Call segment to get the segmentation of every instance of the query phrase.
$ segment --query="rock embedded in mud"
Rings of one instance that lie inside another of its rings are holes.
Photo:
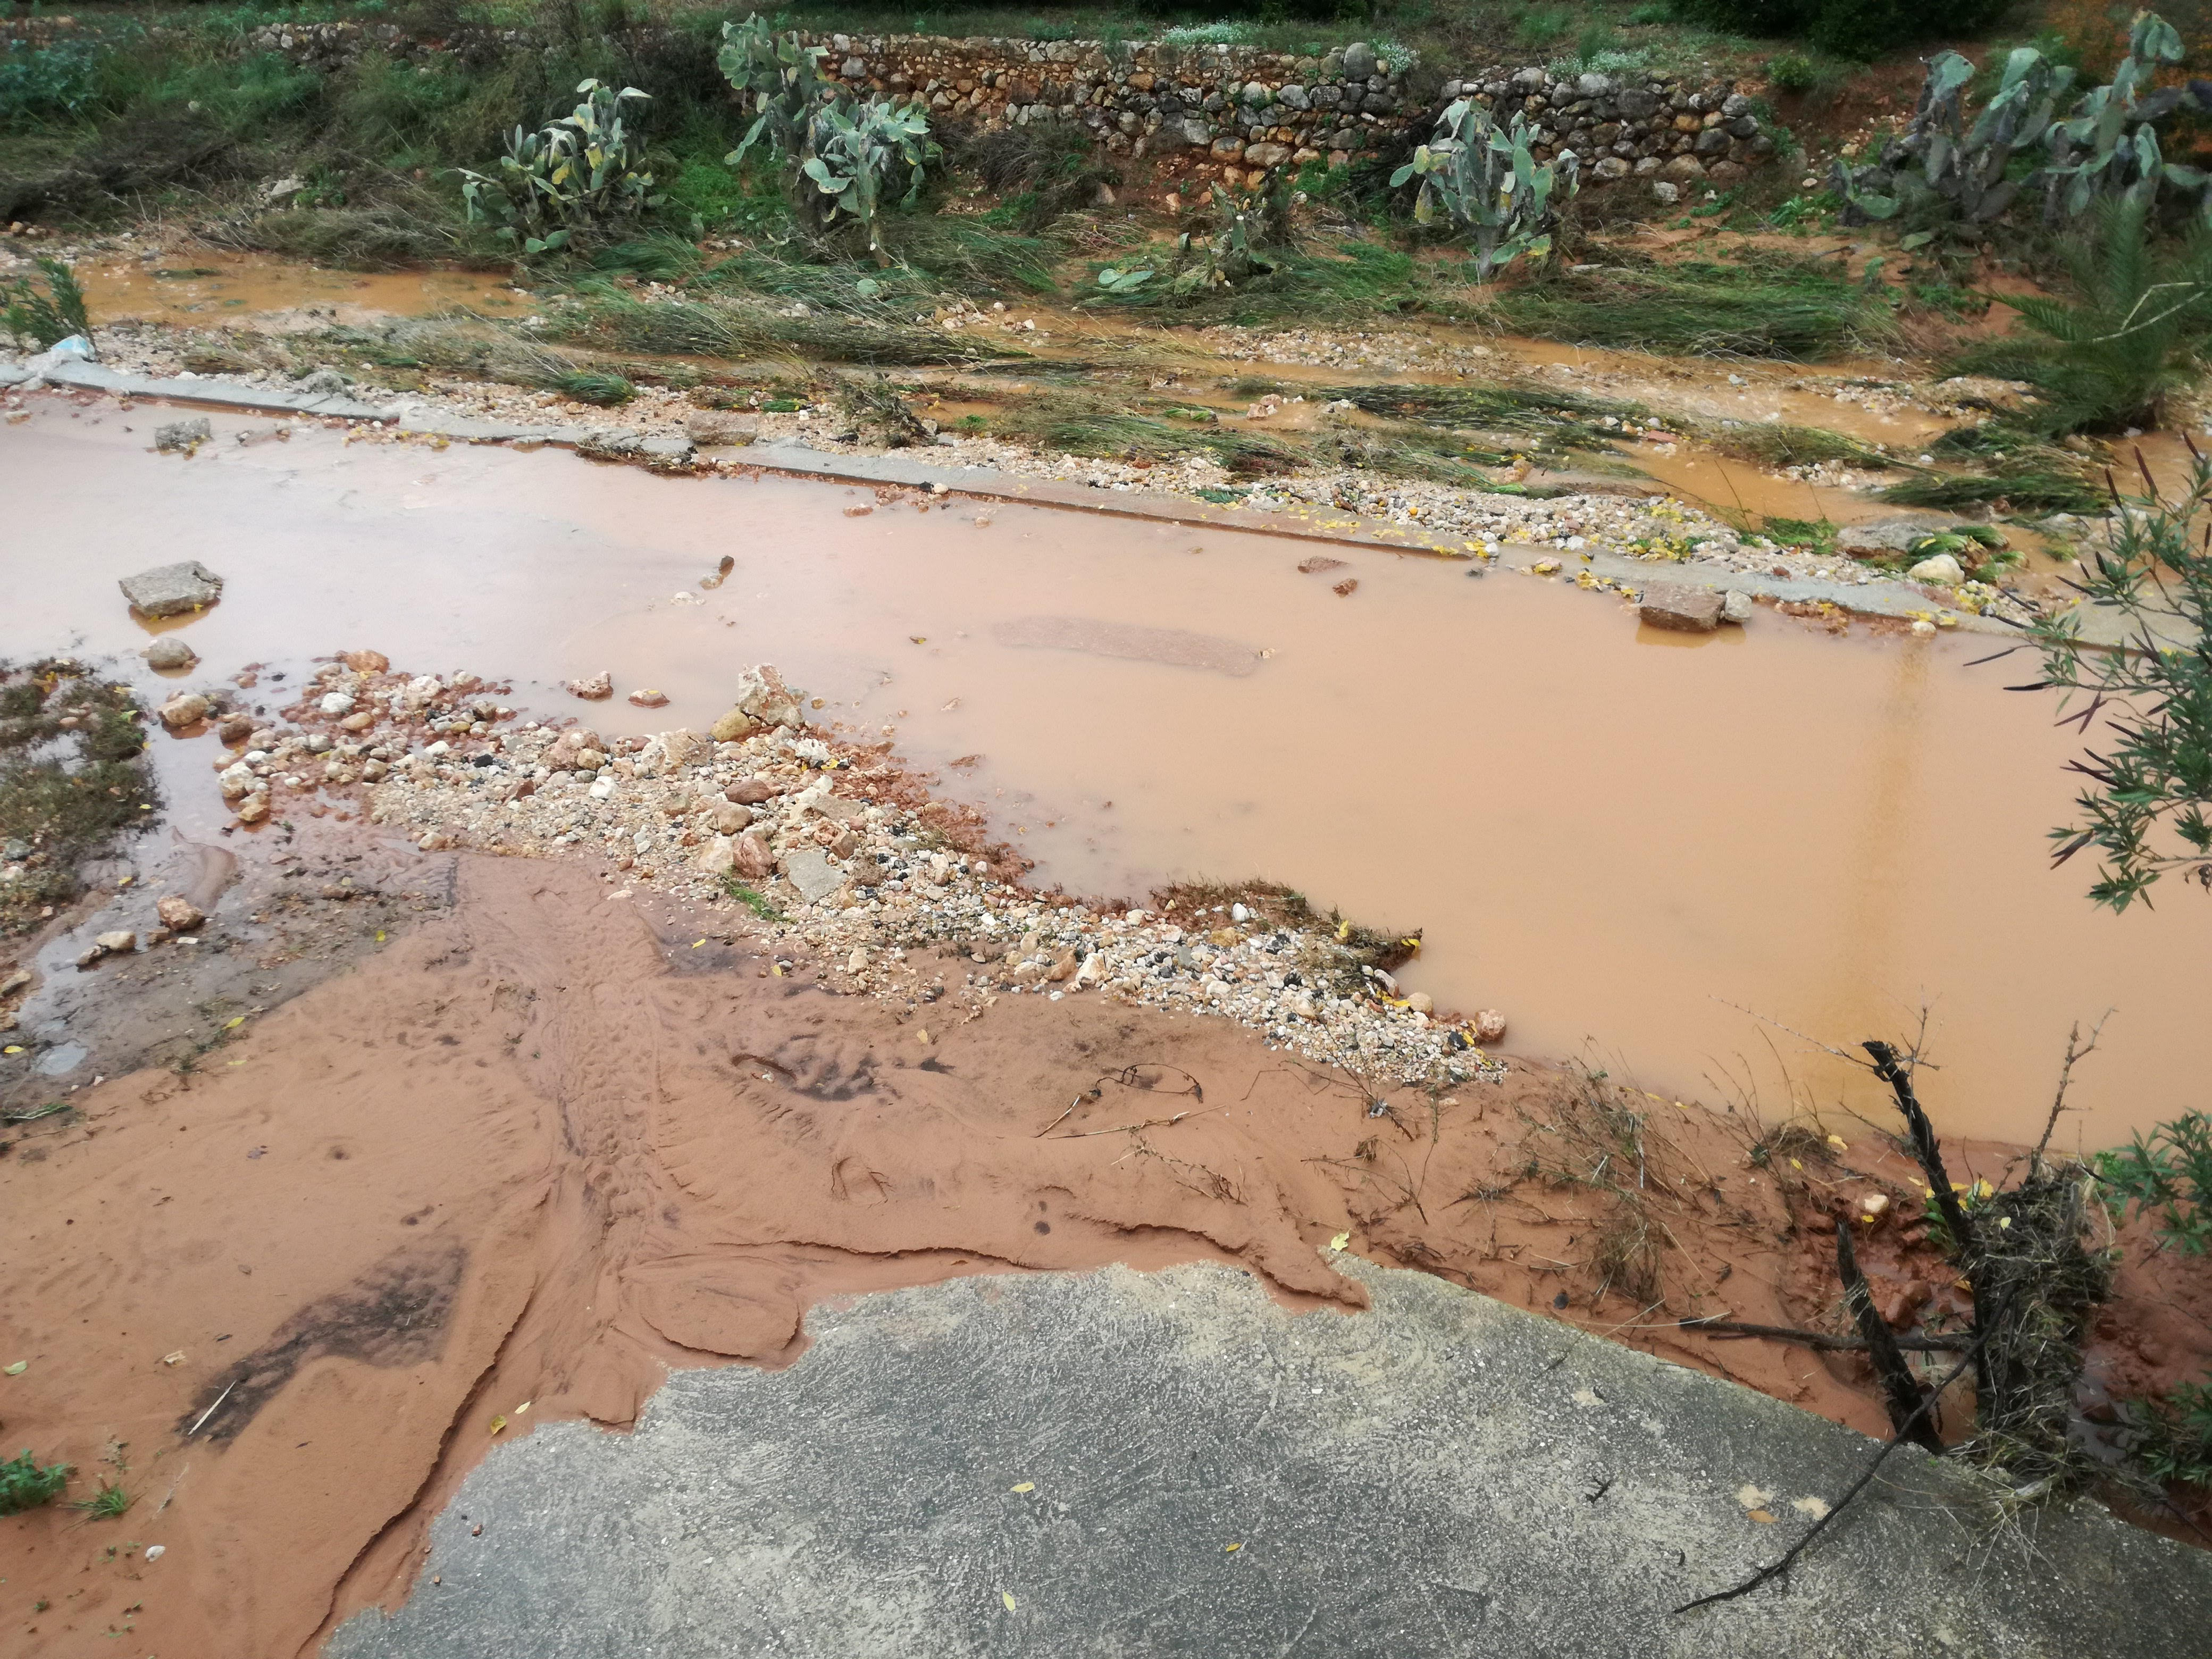
[[[1749,593],[1738,590],[1731,590],[1723,595],[1722,618],[1723,622],[1741,625],[1748,622],[1753,611],[1753,600]]]
[[[389,672],[391,661],[383,653],[370,650],[345,652],[340,659],[346,667],[356,672],[367,674]]]
[[[200,444],[210,441],[213,436],[211,422],[207,416],[192,416],[160,424],[155,429],[155,441],[156,449],[166,452],[191,451]]]
[[[213,707],[208,696],[197,693],[184,693],[161,705],[157,714],[164,726],[173,731],[183,730],[205,718]]]
[[[143,616],[157,618],[204,609],[220,599],[224,580],[198,561],[185,561],[149,569],[121,580],[118,586],[131,606]]]
[[[148,647],[145,655],[148,665],[154,669],[166,671],[189,670],[199,661],[197,653],[184,641],[173,635],[159,639]]]
[[[611,670],[591,678],[573,679],[567,683],[568,690],[577,697],[586,700],[603,700],[611,696],[613,689]]]
[[[157,913],[163,926],[174,933],[189,933],[203,926],[207,918],[188,898],[173,895],[161,897],[157,902]]]
[[[641,688],[628,695],[628,701],[634,705],[647,708],[659,708],[667,705],[671,700],[665,694],[655,689]]]
[[[1939,553],[1913,564],[1905,573],[1908,580],[1934,586],[1954,587],[1965,580],[1965,573],[1957,558],[1949,553]]]
[[[137,946],[137,936],[134,931],[118,930],[101,933],[95,936],[94,943],[102,952],[115,954],[135,951]]]
[[[225,718],[217,727],[218,738],[225,746],[235,748],[246,744],[254,733],[252,720],[245,715],[233,714]]]
[[[1645,624],[1674,631],[1712,632],[1719,627],[1723,608],[1723,596],[1717,591],[1680,584],[1654,582],[1645,587],[1639,605],[1639,618]]]
[[[1503,1040],[1507,1031],[1507,1022],[1502,1012],[1495,1009],[1480,1011],[1474,1018],[1469,1029],[1476,1041],[1485,1043],[1495,1043]]]
[[[751,830],[738,837],[735,845],[735,873],[749,880],[765,880],[775,872],[776,855],[768,837],[758,830]]]
[[[247,797],[238,805],[235,810],[237,818],[240,823],[251,824],[265,819],[269,812],[269,801],[266,793],[256,793]]]
[[[1928,517],[1894,517],[1876,521],[1844,526],[1837,533],[1834,544],[1837,550],[1856,559],[1875,559],[1905,552],[1948,521]]]

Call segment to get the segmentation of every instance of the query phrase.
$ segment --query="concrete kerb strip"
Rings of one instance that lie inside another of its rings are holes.
[[[2087,1501],[2017,1510],[2002,1480],[1905,1449],[1779,1580],[1744,1598],[1678,1616],[1673,1610],[1778,1558],[1864,1468],[1875,1443],[1781,1401],[1586,1334],[1423,1274],[1336,1257],[1371,1293],[1368,1312],[1288,1312],[1249,1274],[1222,1266],[975,1277],[820,1306],[807,1317],[812,1346],[781,1372],[729,1364],[673,1374],[628,1435],[559,1423],[495,1449],[431,1527],[431,1548],[404,1607],[362,1612],[332,1635],[329,1659],[462,1659],[650,1653],[665,1659],[804,1651],[824,1659],[980,1659],[980,1656],[1576,1655],[1583,1659],[1752,1655],[2196,1659],[2212,1615],[2212,1556],[2121,1524]]]
[[[716,452],[764,471],[830,482],[937,489],[981,500],[1060,507],[1190,526],[1463,560],[1464,546],[1419,541],[1417,528],[1352,520],[1318,524],[1281,514],[1258,515],[1174,496],[1111,492],[981,468],[935,466],[896,455],[860,456],[825,452],[787,441]],[[574,427],[538,428],[364,404],[339,395],[298,393],[212,381],[125,375],[80,359],[47,356],[21,366],[0,365],[0,386],[40,382],[143,399],[210,404],[230,410],[373,422],[410,433],[466,442],[580,447],[607,435],[621,443],[629,434]],[[1601,576],[1636,587],[1659,579],[1786,601],[1826,603],[1852,614],[1899,618],[1935,616],[1949,609],[1917,586],[1893,580],[1856,584],[1806,578],[1782,578],[1693,561],[1659,568],[1625,556],[1601,552],[1575,561]],[[682,461],[694,452],[688,440],[640,436],[632,446],[641,459]],[[2118,615],[2092,610],[2082,617],[2084,642],[2107,646],[2123,643]],[[1525,572],[1542,559],[1566,559],[1553,550],[1525,543],[1503,545],[1500,561]],[[2023,630],[1993,618],[1955,612],[1957,629],[2019,638]]]

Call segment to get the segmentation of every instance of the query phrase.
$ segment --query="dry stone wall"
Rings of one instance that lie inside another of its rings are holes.
[[[1251,183],[1283,167],[1343,166],[1428,135],[1441,108],[1462,94],[1493,109],[1502,122],[1526,115],[1541,160],[1571,149],[1583,161],[1585,185],[1649,179],[1667,200],[1686,187],[1734,185],[1776,152],[1749,97],[1735,85],[1636,74],[1559,76],[1540,66],[1498,66],[1449,77],[1357,42],[1322,57],[1284,55],[1243,46],[822,33],[805,38],[824,49],[823,70],[858,90],[920,100],[939,124],[983,126],[1077,120],[1112,154],[1152,160],[1170,174],[1214,175]],[[255,45],[305,64],[332,68],[366,48],[411,58],[444,50],[474,58],[515,45],[515,31],[434,41],[413,40],[392,25],[270,24],[254,36]]]

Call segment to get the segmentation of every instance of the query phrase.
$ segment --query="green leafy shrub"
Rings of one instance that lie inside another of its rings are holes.
[[[572,112],[532,134],[518,125],[494,175],[461,169],[464,198],[471,221],[493,220],[507,240],[518,240],[527,255],[568,247],[578,234],[603,234],[661,204],[662,198],[652,192],[653,174],[642,169],[642,144],[623,123],[623,101],[649,96],[634,87],[617,91],[589,77],[575,88],[585,98]]]
[[[2000,19],[2011,0],[1954,0],[1947,5],[1934,8],[1913,0],[1685,0],[1681,10],[1696,20],[1732,33],[1762,38],[1802,40],[1833,55],[1867,61],[1900,46],[1927,38],[1972,39]]]
[[[1563,201],[1575,194],[1579,170],[1570,152],[1559,161],[1536,161],[1525,118],[1516,112],[1510,131],[1500,132],[1487,109],[1464,98],[1449,105],[1437,118],[1436,135],[1390,176],[1393,189],[1419,179],[1415,222],[1432,224],[1440,215],[1471,238],[1476,251],[1476,280],[1486,283],[1492,272],[1524,254],[1536,260],[1548,256],[1556,214],[1552,199],[1564,180]]]
[[[2155,1127],[2148,1138],[2139,1133],[2129,1147],[2098,1153],[2094,1164],[2100,1177],[2135,1213],[2155,1213],[2160,1237],[2186,1255],[2199,1255],[2212,1252],[2212,1116],[2193,1111]]]
[[[52,256],[40,256],[34,262],[35,270],[12,280],[0,279],[0,325],[17,339],[33,341],[43,350],[71,336],[89,337],[90,331],[84,295],[70,264]]]
[[[2145,1416],[2136,1454],[2147,1472],[2159,1480],[2183,1482],[2212,1489],[2212,1383],[2181,1384],[2165,1395],[2136,1407]]]
[[[1802,53],[1792,52],[1780,54],[1770,61],[1767,68],[1769,81],[1778,90],[1788,94],[1801,94],[1810,90],[1818,83],[1819,75],[1814,62]]]
[[[2043,653],[2044,679],[2023,689],[2058,690],[2067,701],[2086,693],[2091,714],[2100,717],[2097,747],[2069,765],[2091,784],[2076,798],[2077,821],[2051,832],[2057,863],[2094,846],[2107,860],[2089,892],[2093,901],[2124,911],[2166,873],[2179,872],[2207,888],[2212,884],[2212,659],[2201,643],[2212,634],[2212,551],[2196,531],[2212,501],[2212,459],[2199,455],[2176,500],[2154,490],[2121,500],[2108,545],[2087,556],[2075,586],[2085,604],[2038,619],[2031,635]],[[2186,1198],[2198,1218],[2206,1165],[2195,1153],[2201,1139],[2166,1142],[2172,1158],[2121,1163],[2118,1169],[2142,1177],[2142,1192]],[[2081,641],[2081,611],[2087,607],[2118,611],[2132,649],[2112,652],[2086,648]],[[2168,1182],[2185,1172],[2189,1192]]]
[[[2147,201],[2135,198],[2102,204],[2089,230],[2069,244],[2064,257],[2073,296],[2030,295],[2010,299],[2024,325],[2020,334],[1974,346],[1956,360],[1959,373],[1992,374],[2033,385],[2042,404],[2025,422],[2046,434],[2150,427],[2157,422],[2169,398],[2185,385],[2212,332],[2212,232],[2199,227],[2165,248],[2152,240]]]
[[[82,41],[67,41],[37,47],[22,41],[11,41],[0,47],[0,131],[27,125],[37,120],[72,114],[92,99],[96,88],[94,52]]]
[[[63,1491],[72,1471],[70,1465],[58,1463],[40,1468],[27,1447],[16,1458],[0,1462],[0,1516],[17,1514],[48,1504]]]

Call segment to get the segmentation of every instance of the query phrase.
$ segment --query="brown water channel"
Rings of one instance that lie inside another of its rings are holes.
[[[0,498],[9,501],[0,653],[125,652],[145,643],[114,582],[146,564],[197,556],[228,579],[221,605],[185,625],[210,683],[248,665],[372,646],[411,670],[510,676],[530,706],[621,732],[709,723],[743,666],[769,659],[830,705],[817,715],[933,765],[1072,892],[1139,894],[1166,876],[1276,878],[1360,919],[1427,929],[1411,980],[1445,1008],[1502,1007],[1519,1053],[1589,1055],[1667,1094],[1721,1096],[1732,1079],[1778,1115],[1791,1093],[1879,1110],[1862,1080],[1756,1013],[1833,1043],[1910,1031],[1927,1000],[1937,1074],[1923,1090],[1953,1131],[2019,1138],[2039,1132],[2069,1024],[2118,1007],[2058,1139],[2095,1146],[2202,1103],[2212,912],[2178,887],[2152,912],[2112,917],[2082,898],[2087,870],[2046,870],[2044,832],[2068,815],[2067,739],[2042,698],[2002,692],[2022,661],[1970,668],[1986,640],[1832,640],[1762,611],[1749,629],[1698,640],[1643,631],[1613,600],[1371,548],[1331,549],[1348,568],[1301,575],[1314,544],[1024,507],[878,505],[863,491],[782,479],[667,480],[551,453],[350,444],[321,431],[240,448],[228,434],[268,426],[216,417],[219,441],[191,461],[144,452],[155,412],[45,403],[30,422],[0,430]],[[604,668],[674,700],[664,711],[575,702],[557,684]],[[213,811],[210,742],[164,748],[185,817]],[[698,586],[725,554],[737,564],[720,587]]]

